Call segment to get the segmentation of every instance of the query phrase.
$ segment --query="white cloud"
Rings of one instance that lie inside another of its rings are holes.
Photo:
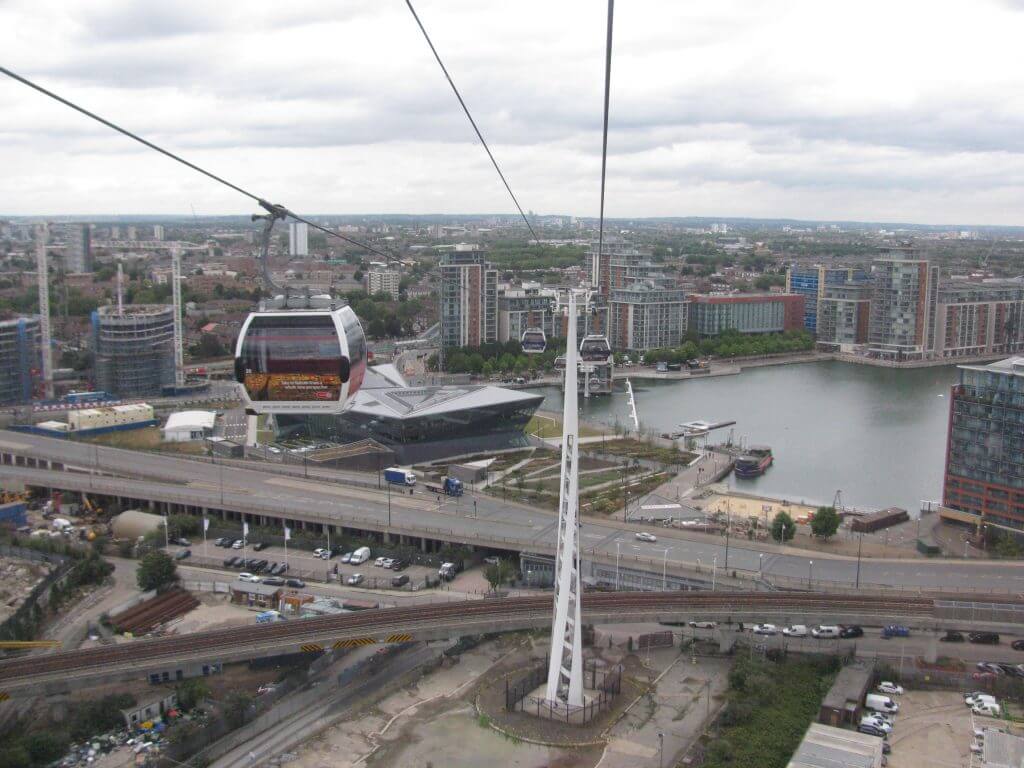
[[[1017,43],[1024,29],[1019,3],[996,0],[863,0],[857,4],[806,0],[692,0],[686,3],[641,0],[617,6],[607,207],[611,216],[730,215],[1017,224],[1024,185],[1024,91]],[[350,0],[339,7],[327,1],[145,4],[116,0],[70,3],[53,0],[8,0],[0,4],[1,63],[261,194],[307,212],[508,212],[513,208],[403,3]],[[543,212],[594,215],[597,209],[605,13],[597,2],[484,4],[470,0],[419,0],[418,10],[524,206]],[[0,81],[0,213],[116,213],[250,212],[249,202],[11,81]]]

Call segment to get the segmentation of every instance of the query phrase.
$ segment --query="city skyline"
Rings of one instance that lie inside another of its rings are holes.
[[[996,1],[973,5],[968,16],[953,4],[862,5],[846,11],[799,2],[765,3],[758,10],[710,3],[686,10],[655,2],[622,8],[617,19],[609,149],[608,215],[617,218],[678,215],[1012,225],[1024,185],[1020,140],[1024,110],[1008,97],[1020,76],[1012,61],[1013,41],[1024,26],[1019,4]],[[0,41],[10,56],[5,65],[297,211],[508,211],[508,200],[404,7],[351,2],[340,12],[312,2],[283,10],[259,3],[242,11],[198,6],[161,11],[112,2],[68,14],[60,5],[11,2],[0,11]],[[470,4],[426,3],[418,8],[525,208],[540,212],[593,217],[597,211],[603,16],[580,4],[512,15]],[[102,211],[248,214],[250,204],[9,80],[0,86],[8,114],[0,156],[6,170],[0,189],[6,214],[94,215]]]

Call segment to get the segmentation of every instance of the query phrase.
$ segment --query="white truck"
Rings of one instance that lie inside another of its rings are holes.
[[[886,695],[868,693],[865,699],[865,707],[876,712],[891,713],[897,713],[899,710],[899,705],[890,697]]]

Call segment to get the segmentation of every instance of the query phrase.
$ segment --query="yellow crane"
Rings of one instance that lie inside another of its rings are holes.
[[[43,648],[57,648],[61,646],[61,641],[57,640],[37,640],[35,641],[0,641],[0,650],[19,650]]]

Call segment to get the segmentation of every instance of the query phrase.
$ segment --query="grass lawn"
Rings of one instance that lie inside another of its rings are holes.
[[[161,433],[158,427],[153,426],[139,429],[116,431],[90,438],[87,442],[113,447],[135,450],[143,450],[200,455],[205,453],[203,441],[189,442],[163,442]]]
[[[556,438],[562,436],[562,423],[560,418],[544,416],[535,414],[525,428],[525,432],[543,438]],[[581,437],[597,437],[605,433],[600,430],[581,423],[579,432]]]

